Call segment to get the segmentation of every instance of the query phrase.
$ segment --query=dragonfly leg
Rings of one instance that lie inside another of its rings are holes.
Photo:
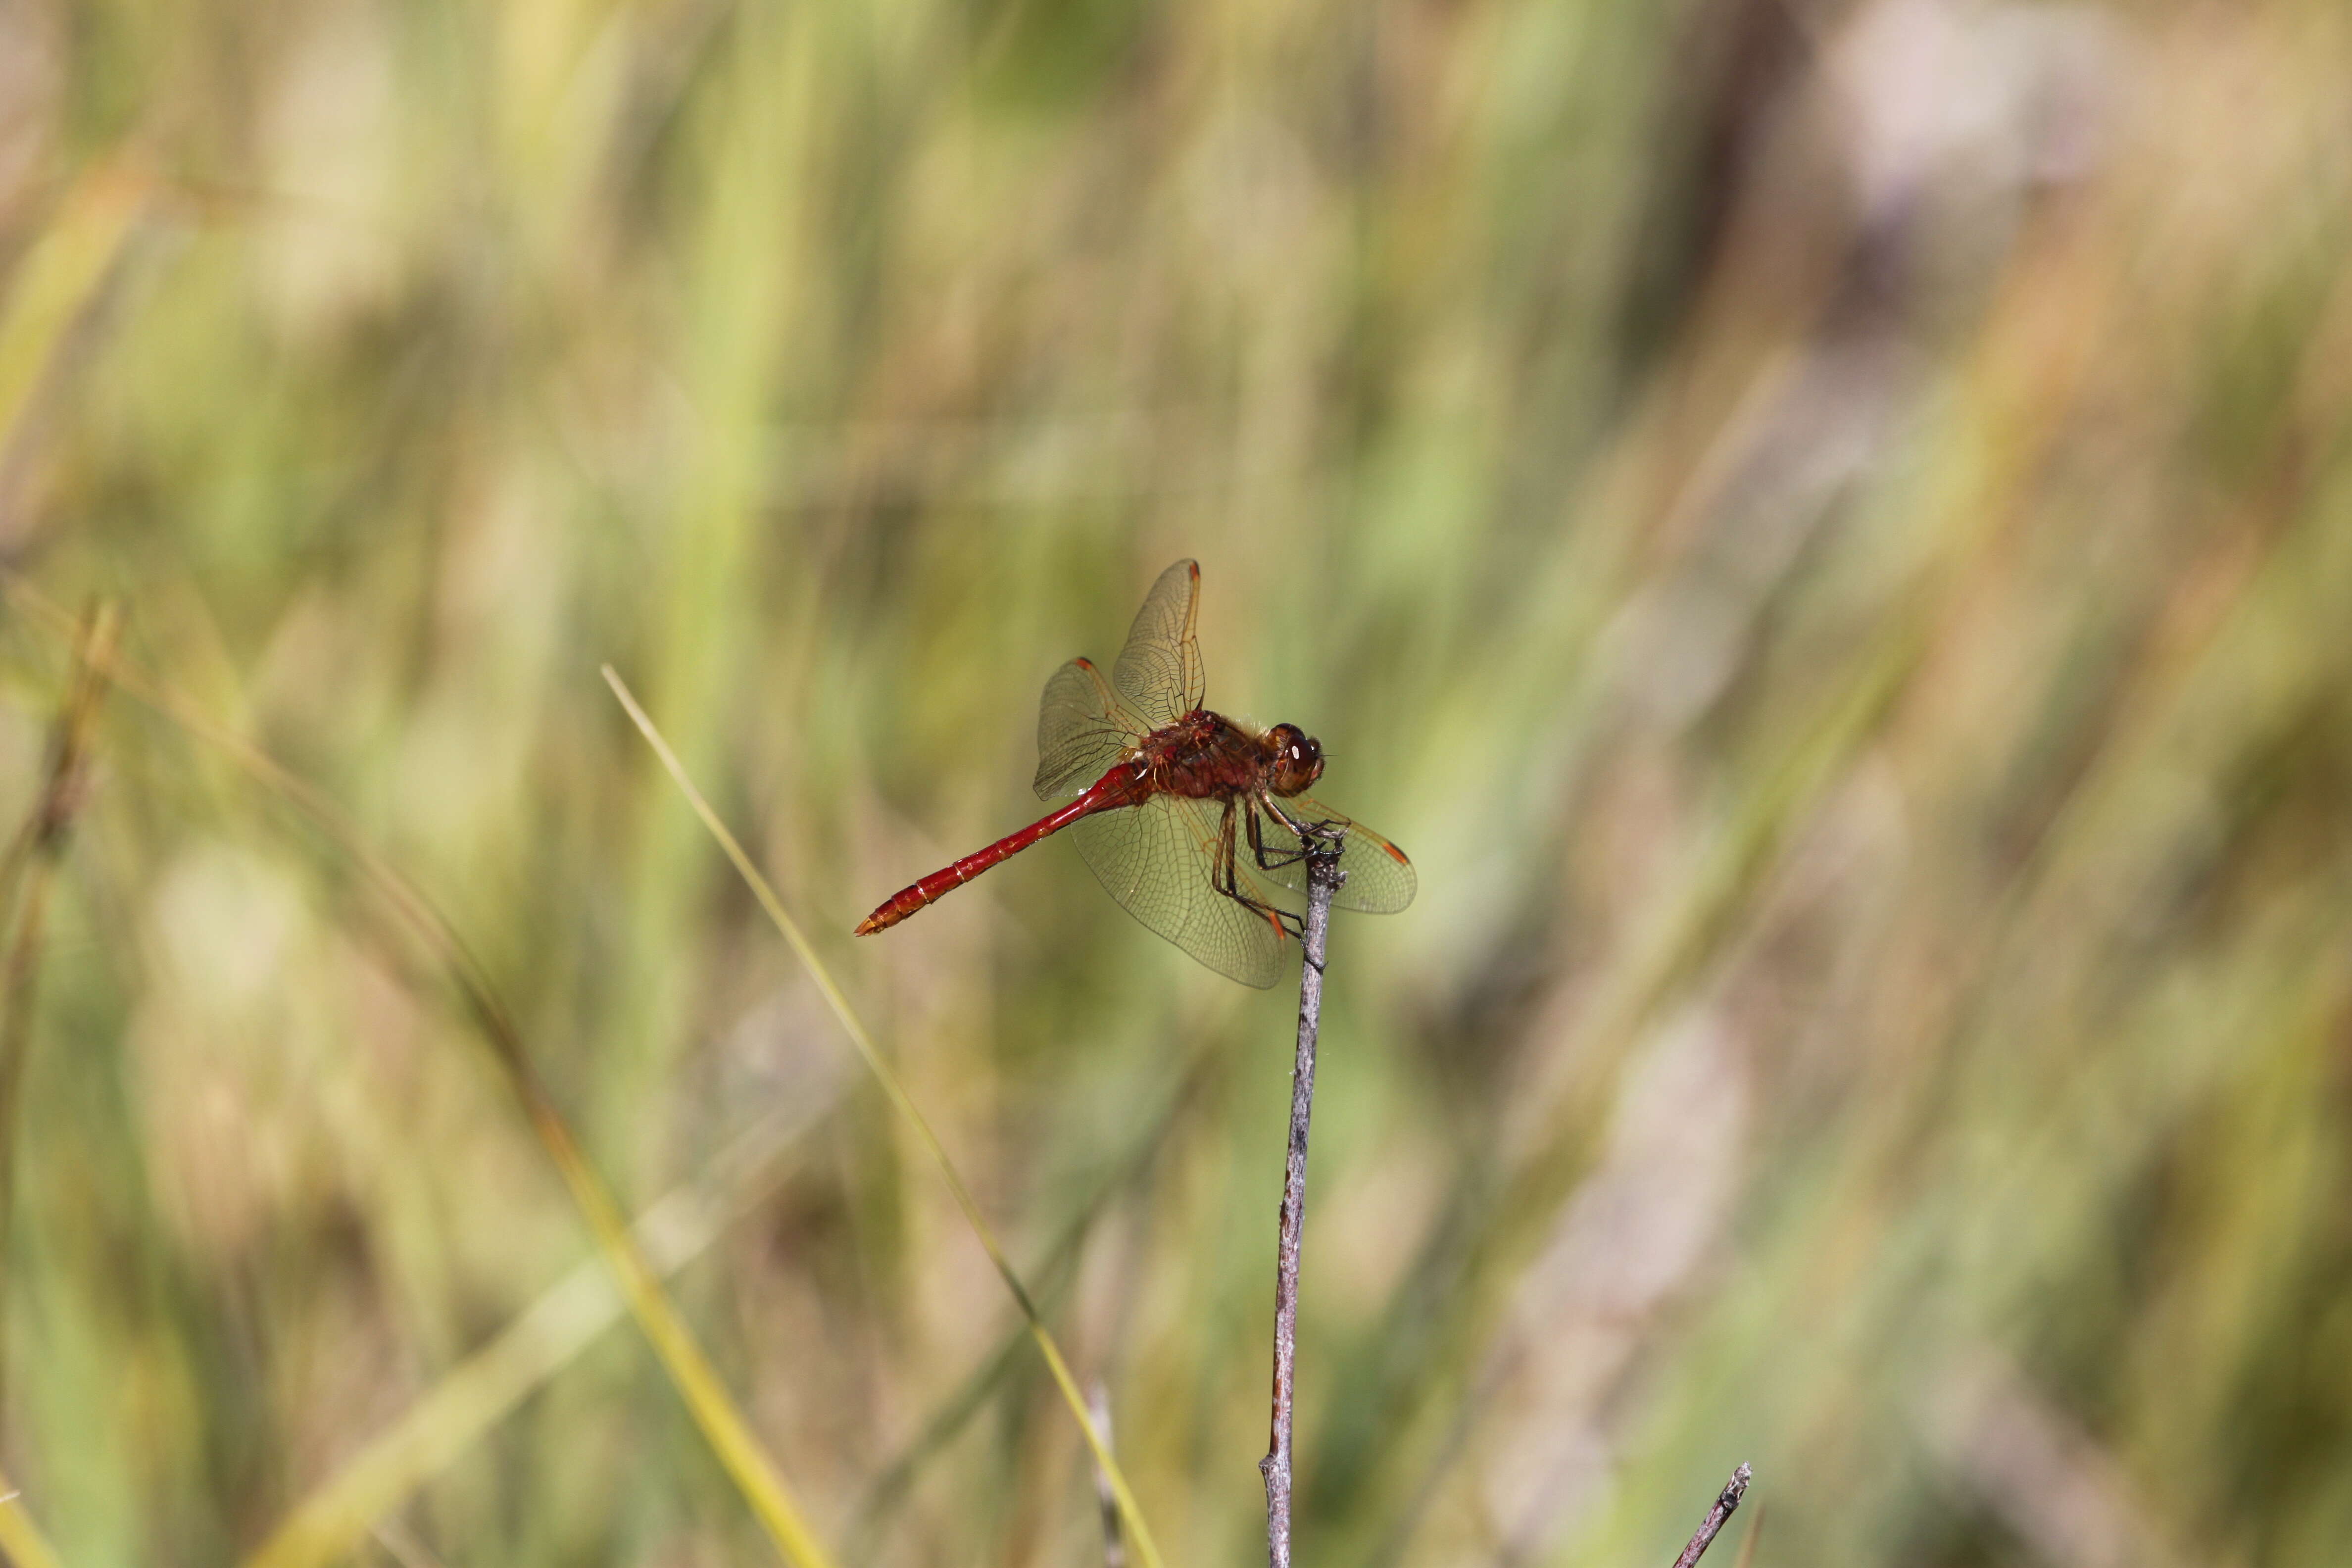
[[[1293,816],[1270,796],[1258,803],[1299,841],[1300,848],[1269,851],[1264,843],[1262,826],[1255,808],[1249,811],[1249,837],[1258,866],[1263,869],[1272,870],[1295,865],[1307,858],[1307,845],[1311,839],[1335,837],[1335,832],[1344,832],[1344,824],[1332,822],[1307,822]]]
[[[1217,855],[1217,890],[1267,920],[1279,935],[1303,937],[1304,922],[1298,917],[1257,900],[1242,888],[1238,873],[1235,815],[1237,811],[1246,816],[1253,854],[1262,868],[1269,865],[1257,814],[1236,801],[1228,801],[1223,817]]]
[[[1265,843],[1262,821],[1258,811],[1254,806],[1246,809],[1248,837],[1255,859],[1259,868],[1269,871],[1289,866],[1303,858],[1303,850],[1270,854]]]

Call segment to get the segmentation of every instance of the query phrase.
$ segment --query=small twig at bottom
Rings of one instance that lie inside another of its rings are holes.
[[[1107,1473],[1097,1461],[1094,1467],[1104,1541],[1104,1568],[1126,1568],[1127,1555],[1121,1533],[1117,1496]],[[1108,1386],[1099,1376],[1090,1385],[1088,1402],[1090,1416],[1107,1448],[1115,1447]]]
[[[1297,1293],[1309,1126],[1330,904],[1345,876],[1339,868],[1342,843],[1310,833],[1302,838],[1307,864],[1307,909],[1302,933],[1304,958],[1285,1182],[1280,1211],[1271,1430],[1268,1453],[1259,1467],[1266,1488],[1269,1568],[1289,1568],[1291,1558],[1292,1449]]]
[[[1744,1462],[1738,1466],[1731,1478],[1675,1563],[1675,1568],[1694,1568],[1737,1509],[1749,1484],[1752,1473],[1749,1466]]]

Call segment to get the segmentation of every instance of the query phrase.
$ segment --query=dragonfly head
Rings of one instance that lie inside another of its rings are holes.
[[[1274,794],[1286,797],[1299,795],[1313,784],[1323,771],[1324,762],[1320,744],[1296,726],[1282,722],[1267,732],[1267,742],[1273,754],[1270,786]]]

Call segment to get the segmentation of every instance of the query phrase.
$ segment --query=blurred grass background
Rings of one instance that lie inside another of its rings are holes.
[[[8,0],[0,5],[0,543],[20,588],[0,634],[0,821],[34,812],[71,650],[21,595],[119,605],[124,651],[318,785],[449,918],[510,1005],[554,1099],[632,1210],[661,1201],[677,1297],[826,1543],[849,1564],[1089,1563],[1102,1549],[1083,1443],[944,1187],[595,677],[625,673],[835,965],[975,1186],[1080,1374],[1108,1386],[1122,1458],[1171,1562],[1255,1559],[1291,999],[1230,985],[1120,917],[1065,846],[1046,845],[880,940],[845,935],[891,889],[1027,820],[1036,694],[1061,659],[1111,655],[1154,573],[1199,556],[1212,705],[1318,732],[1334,756],[1322,793],[1412,852],[1423,892],[1402,917],[1338,922],[1310,1191],[1302,1332],[1300,1549],[1319,1563],[1663,1563],[1738,1459],[1755,1463],[1773,1564],[2323,1565],[2352,1552],[2352,15],[2327,0],[2059,5],[1971,0],[751,3]],[[0,1464],[68,1565],[240,1561],[399,1430],[416,1434],[362,1562],[760,1562],[759,1527],[593,1273],[586,1234],[450,984],[337,847],[205,742],[118,692],[88,734],[93,775],[47,894],[16,1101]]]

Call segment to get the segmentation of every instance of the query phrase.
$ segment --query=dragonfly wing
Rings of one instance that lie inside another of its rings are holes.
[[[1068,829],[1087,864],[1118,903],[1148,928],[1219,973],[1260,989],[1271,985],[1281,973],[1284,934],[1267,917],[1223,894],[1214,884],[1221,813],[1215,805],[1156,795],[1139,805],[1100,812],[1084,817]],[[1243,875],[1244,890],[1264,901],[1264,890]]]
[[[1038,734],[1039,763],[1033,786],[1039,797],[1048,801],[1076,794],[1095,783],[1136,744],[1140,736],[1131,717],[1123,712],[1097,667],[1082,658],[1065,665],[1048,680],[1041,703]]]
[[[1148,595],[1113,671],[1113,684],[1119,700],[1151,730],[1171,723],[1200,707],[1205,698],[1205,682],[1196,633],[1199,569],[1194,560],[1179,561],[1161,574]]]
[[[1300,796],[1280,802],[1281,809],[1305,825],[1325,824],[1345,828],[1340,867],[1347,879],[1333,900],[1336,908],[1370,913],[1395,913],[1410,905],[1417,889],[1417,876],[1409,859],[1390,842],[1309,797]],[[1267,810],[1259,810],[1265,864],[1260,866],[1247,845],[1243,847],[1244,863],[1276,885],[1300,893],[1306,890],[1306,868],[1299,837]]]

